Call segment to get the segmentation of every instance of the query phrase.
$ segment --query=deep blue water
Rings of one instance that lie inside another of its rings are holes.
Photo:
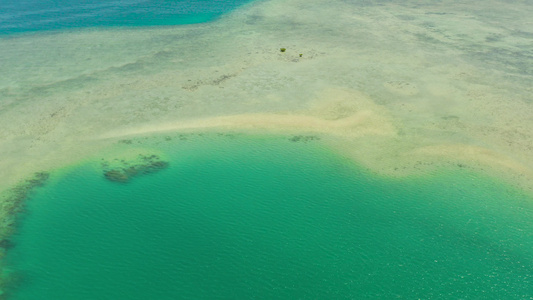
[[[231,10],[252,0],[0,0],[0,35],[16,33],[94,27],[137,26],[170,25],[192,24],[210,21]]]

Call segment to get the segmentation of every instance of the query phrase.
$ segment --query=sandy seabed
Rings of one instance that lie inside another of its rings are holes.
[[[0,38],[0,190],[8,190],[36,172],[57,169],[90,157],[128,137],[164,132],[219,131],[247,131],[292,134],[319,134],[325,142],[374,172],[388,176],[404,176],[429,172],[445,166],[483,170],[529,191],[533,190],[533,27],[533,4],[528,1],[438,1],[374,1],[272,0],[255,2],[208,24],[130,29],[94,29],[9,36]]]

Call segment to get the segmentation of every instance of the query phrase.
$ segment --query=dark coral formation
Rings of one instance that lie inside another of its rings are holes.
[[[23,208],[24,204],[24,200],[27,199],[32,190],[33,190],[37,187],[42,187],[49,177],[49,173],[43,172],[36,172],[33,177],[26,180],[19,184],[13,188],[7,191],[6,196],[2,200],[3,208],[4,212],[7,212],[7,215],[15,215],[20,212]]]
[[[1,199],[2,207],[2,213],[0,221],[0,247],[6,249],[10,243],[7,239],[14,231],[14,226],[17,214],[23,210],[25,201],[29,196],[30,194],[35,188],[43,186],[49,177],[49,173],[43,172],[37,172],[33,177],[26,180],[11,189],[7,191]]]
[[[25,202],[29,197],[35,188],[43,186],[49,177],[49,173],[43,172],[36,173],[30,178],[20,183],[14,187],[4,192],[0,198],[0,202],[2,205],[2,209],[0,217],[0,291],[4,292],[0,295],[0,299],[7,299],[7,295],[6,291],[17,282],[20,278],[12,273],[7,274],[3,271],[5,266],[1,263],[6,251],[14,246],[13,242],[10,240],[10,236],[15,232],[15,222],[18,214],[23,211]]]
[[[103,163],[104,171],[104,177],[111,181],[124,183],[129,181],[133,177],[140,175],[144,175],[157,172],[168,167],[168,162],[163,161],[156,155],[144,156],[146,155],[139,155],[139,161],[132,164],[127,162],[123,160],[120,161],[120,166],[115,168],[109,169],[105,168],[109,166],[109,164]]]
[[[107,177],[105,178],[111,181],[121,182],[125,182],[129,181],[129,177],[121,170],[112,170],[104,172],[104,176]]]
[[[290,138],[289,139],[290,141],[295,142],[307,142],[311,141],[320,140],[320,137],[311,135],[307,136],[301,135],[297,135]]]
[[[12,292],[18,288],[23,284],[24,284],[27,279],[26,274],[22,271],[16,271],[10,270],[4,274],[0,275],[0,291],[2,291],[2,294],[0,294],[0,300],[12,299]]]
[[[12,241],[9,239],[5,238],[1,240],[0,241],[0,248],[7,249],[5,250],[12,248],[14,246]]]

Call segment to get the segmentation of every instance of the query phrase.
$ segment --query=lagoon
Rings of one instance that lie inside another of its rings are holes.
[[[205,134],[201,136],[191,135],[185,141],[177,136],[154,137],[169,163],[168,168],[155,173],[134,177],[128,182],[114,182],[105,178],[97,162],[88,162],[55,177],[29,201],[6,261],[21,279],[11,291],[11,299],[221,299],[234,298],[288,299],[303,298],[368,299],[402,297],[411,298],[472,298],[487,297],[525,299],[532,291],[533,240],[531,236],[533,211],[530,199],[516,190],[465,170],[446,170],[425,178],[394,180],[374,175],[324,147],[319,140],[299,141],[291,137]],[[135,141],[125,149],[138,147]]]

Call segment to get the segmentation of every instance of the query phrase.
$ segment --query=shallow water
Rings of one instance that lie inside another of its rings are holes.
[[[313,298],[318,299],[462,298],[525,299],[533,294],[531,278],[533,271],[533,209],[531,199],[504,185],[461,169],[446,171],[429,177],[394,180],[377,177],[323,147],[319,141],[292,141],[287,137],[227,136],[206,135],[180,139],[173,137],[160,138],[159,147],[170,164],[168,168],[157,173],[136,177],[124,184],[105,180],[97,164],[88,163],[56,177],[30,200],[7,260],[9,267],[21,280],[11,291],[12,299],[248,299],[252,298],[273,299]],[[139,140],[128,146],[134,148]]]

